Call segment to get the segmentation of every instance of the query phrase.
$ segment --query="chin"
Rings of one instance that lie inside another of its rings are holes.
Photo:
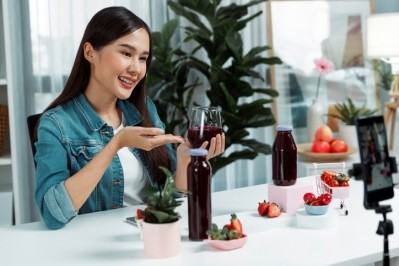
[[[133,91],[133,89],[129,90],[123,89],[125,90],[116,94],[118,95],[116,95],[118,99],[125,100],[127,100],[131,95]]]

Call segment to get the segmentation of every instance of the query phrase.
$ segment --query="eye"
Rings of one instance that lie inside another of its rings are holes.
[[[122,56],[123,55],[127,57],[131,57],[132,56],[130,52],[122,52]]]
[[[143,62],[146,62],[148,58],[147,56],[142,56],[138,58],[140,59],[139,60]]]

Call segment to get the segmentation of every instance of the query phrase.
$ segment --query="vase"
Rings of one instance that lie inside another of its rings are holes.
[[[323,124],[323,117],[322,106],[318,100],[313,100],[311,105],[309,107],[307,113],[307,126],[308,140],[309,142],[313,142],[316,130],[322,126]]]
[[[345,141],[348,145],[349,146],[353,147],[358,148],[358,142],[356,126],[354,125],[339,124],[339,135],[341,140]]]
[[[176,221],[177,222],[159,224],[149,223],[143,221],[142,225],[142,229],[144,246],[144,250],[145,254],[149,257],[156,258],[163,258],[172,257],[178,255],[180,251],[181,239],[181,235],[180,220]]]

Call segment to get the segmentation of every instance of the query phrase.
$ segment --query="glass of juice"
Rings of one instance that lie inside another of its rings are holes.
[[[191,116],[189,125],[188,134],[188,139],[193,148],[198,148],[206,141],[210,142],[210,140],[218,134],[222,134],[221,111],[220,107],[199,107],[197,106],[192,108]]]

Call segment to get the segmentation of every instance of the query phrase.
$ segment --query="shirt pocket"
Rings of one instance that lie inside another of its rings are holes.
[[[77,172],[90,162],[101,150],[103,146],[99,144],[78,144],[80,145],[71,144],[71,152],[72,156],[71,161],[72,172],[75,173]]]

